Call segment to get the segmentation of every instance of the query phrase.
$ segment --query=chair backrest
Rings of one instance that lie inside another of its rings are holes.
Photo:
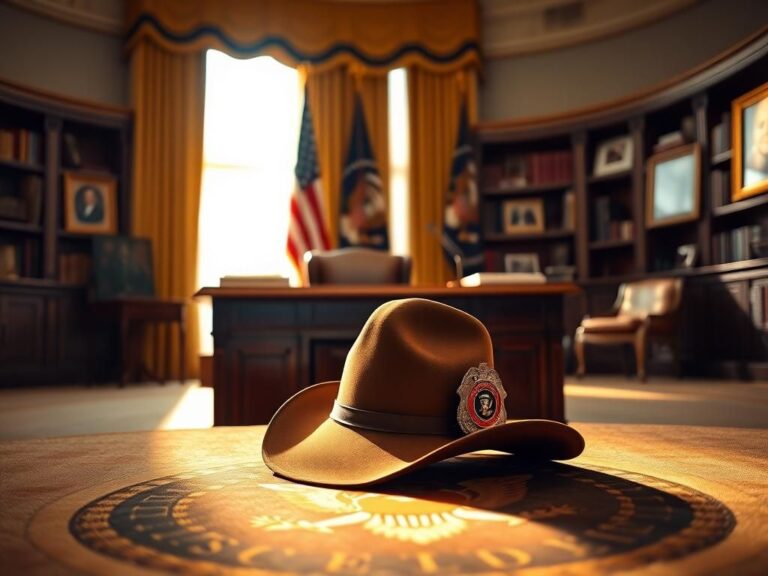
[[[344,248],[330,251],[312,251],[305,254],[306,277],[310,285],[333,284],[406,284],[410,282],[411,261],[409,257],[393,255],[377,250],[358,248]]]
[[[621,284],[617,300],[617,312],[624,315],[644,317],[650,315],[666,315],[676,312],[680,307],[683,283],[681,278],[655,278]]]

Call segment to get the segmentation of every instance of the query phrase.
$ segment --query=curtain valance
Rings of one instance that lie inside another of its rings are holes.
[[[344,0],[129,0],[126,4],[129,49],[139,40],[148,37],[171,52],[188,53],[214,48],[242,58],[267,53],[291,66],[307,62],[317,67],[334,66],[344,62],[361,64],[369,68],[389,69],[401,66],[418,64],[428,69],[451,69],[479,62],[479,14],[476,0],[415,0],[400,2],[359,2]]]

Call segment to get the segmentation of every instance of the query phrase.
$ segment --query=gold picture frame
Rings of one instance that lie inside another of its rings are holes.
[[[540,198],[527,198],[523,199],[508,200],[503,203],[503,232],[508,235],[532,234],[544,232],[544,219],[543,200]]]
[[[701,169],[700,146],[694,143],[667,150],[649,157],[646,163],[647,178],[646,203],[646,227],[652,228],[677,224],[697,220],[700,214],[701,197],[700,190]]]
[[[731,199],[735,202],[768,191],[768,83],[766,83],[732,101],[732,178]]]
[[[66,171],[64,175],[64,184],[65,228],[66,232],[93,234],[112,234],[117,233],[116,179],[106,175]]]

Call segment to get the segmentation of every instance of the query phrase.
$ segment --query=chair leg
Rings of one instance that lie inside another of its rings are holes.
[[[646,355],[646,331],[643,328],[636,333],[634,343],[638,378],[642,382],[646,381],[645,359]]]
[[[577,377],[580,378],[584,377],[585,373],[585,366],[584,345],[583,334],[579,329],[576,333],[574,340],[574,350],[577,361]]]

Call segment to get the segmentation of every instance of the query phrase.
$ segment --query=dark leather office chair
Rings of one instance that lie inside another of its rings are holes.
[[[585,317],[576,331],[575,340],[575,352],[578,364],[577,374],[580,378],[585,372],[584,344],[588,343],[601,345],[630,344],[634,346],[638,377],[644,381],[646,377],[645,362],[647,343],[651,339],[664,341],[671,346],[675,360],[677,374],[680,375],[680,361],[678,316],[682,297],[682,278],[659,278],[621,284],[612,315],[598,317]]]
[[[305,276],[310,286],[326,284],[406,284],[410,283],[411,262],[410,257],[394,255],[377,250],[358,248],[344,248],[330,251],[313,251],[305,253]]]

